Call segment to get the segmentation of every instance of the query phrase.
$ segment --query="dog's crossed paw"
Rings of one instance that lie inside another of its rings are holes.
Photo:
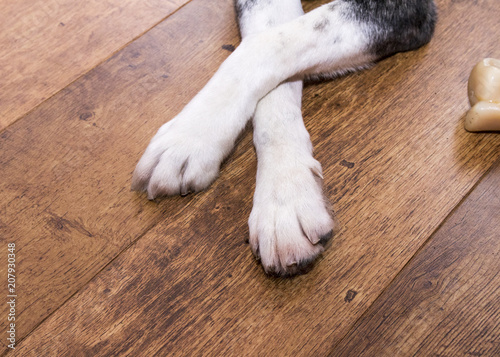
[[[251,248],[256,258],[260,260],[266,273],[274,276],[287,277],[307,272],[315,260],[323,251],[327,243],[333,235],[334,223],[322,192],[321,183],[321,167],[317,161],[311,157],[301,162],[297,157],[290,161],[283,160],[275,161],[276,167],[272,170],[262,170],[258,180],[254,200],[254,205],[249,219],[250,241]]]
[[[178,117],[163,125],[151,141],[137,165],[132,178],[132,190],[141,191],[147,191],[149,200],[160,196],[175,195],[186,195],[191,192],[198,192],[208,187],[218,176],[220,166],[226,154],[219,144],[206,132],[189,127],[189,123],[177,123]]]

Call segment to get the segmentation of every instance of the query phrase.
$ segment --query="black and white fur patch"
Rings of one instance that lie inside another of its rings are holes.
[[[252,211],[249,219],[250,247],[269,275],[288,276],[304,272],[321,252],[332,235],[334,225],[328,203],[322,192],[322,169],[320,163],[314,159],[312,145],[302,119],[301,109],[302,79],[309,76],[331,76],[367,67],[380,59],[402,51],[413,50],[427,43],[432,37],[436,20],[436,9],[433,0],[334,0],[304,15],[300,0],[235,0],[235,7],[240,27],[242,41],[207,84],[177,116],[162,126],[151,141],[134,172],[132,186],[134,190],[147,191],[150,199],[164,195],[183,195],[205,189],[216,179],[222,162],[232,149],[236,139],[249,120],[253,119],[254,143],[258,158],[257,178]]]

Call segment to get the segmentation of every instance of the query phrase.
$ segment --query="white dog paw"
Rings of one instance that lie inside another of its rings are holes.
[[[189,122],[178,117],[162,126],[150,143],[137,165],[132,178],[132,190],[141,191],[147,191],[149,199],[167,195],[186,195],[191,192],[196,192],[207,188],[217,177],[221,163],[225,156],[227,150],[214,136]]]
[[[254,205],[249,219],[250,243],[253,253],[261,262],[266,272],[270,275],[285,277],[305,273],[316,259],[332,236],[334,223],[322,193],[321,182],[321,165],[311,157],[307,157],[303,160],[296,159],[275,161],[274,168],[259,167],[257,186],[254,198]]]

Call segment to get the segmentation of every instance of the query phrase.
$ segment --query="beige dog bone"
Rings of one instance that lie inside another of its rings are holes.
[[[494,103],[490,102],[480,101],[471,108],[467,114],[465,120],[465,129],[472,132],[483,131],[496,131],[500,130],[500,103]]]
[[[486,58],[477,64],[473,69],[470,75],[468,85],[468,93],[471,106],[473,106],[477,103],[483,101],[500,103],[500,60],[492,58]]]

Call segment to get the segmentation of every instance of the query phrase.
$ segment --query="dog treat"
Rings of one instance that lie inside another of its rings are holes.
[[[468,84],[468,95],[472,107],[466,115],[465,124],[465,129],[469,131],[487,131],[500,130],[500,60],[491,58],[486,58],[475,66],[471,73]]]
[[[465,119],[465,127],[467,131],[475,132],[480,131],[500,131],[500,103],[493,103],[482,101],[474,105],[468,112]]]

